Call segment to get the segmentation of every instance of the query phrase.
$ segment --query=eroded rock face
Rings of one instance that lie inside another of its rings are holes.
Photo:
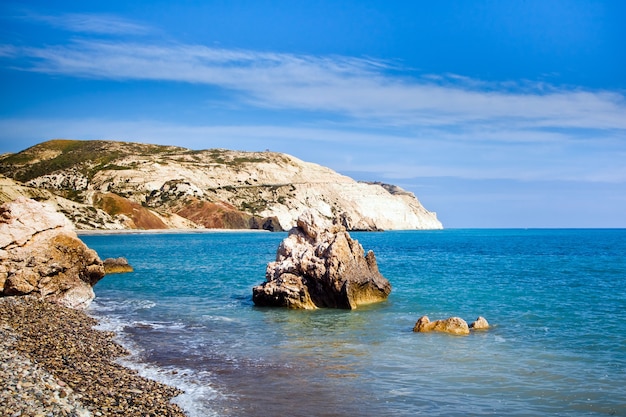
[[[391,290],[391,284],[379,272],[374,254],[371,250],[365,256],[363,248],[357,241],[352,239],[344,227],[330,222],[307,211],[298,218],[296,227],[290,230],[289,235],[279,246],[276,261],[268,264],[266,272],[266,282],[253,288],[253,301],[260,306],[278,306],[302,309],[313,309],[322,307],[354,309],[361,305],[379,302],[386,299]]]
[[[428,316],[422,316],[417,321],[413,329],[414,332],[443,332],[458,335],[466,335],[470,333],[469,327],[466,321],[458,317],[453,317],[443,320],[438,320],[431,322]]]
[[[86,308],[94,297],[92,286],[104,276],[104,268],[96,252],[88,248],[77,236],[68,220],[50,206],[25,198],[20,198],[0,206],[0,295],[22,295],[33,294],[72,308]]]

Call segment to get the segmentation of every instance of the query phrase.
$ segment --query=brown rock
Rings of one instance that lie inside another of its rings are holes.
[[[133,272],[133,268],[128,262],[126,258],[121,257],[117,258],[108,258],[103,261],[104,268],[105,274],[126,273]]]
[[[0,206],[0,280],[0,295],[18,295],[35,294],[57,303],[74,308],[86,308],[94,297],[92,286],[104,276],[104,268],[95,251],[88,248],[77,236],[68,220],[49,206],[26,198],[19,198],[14,201]]]
[[[469,327],[473,330],[485,330],[489,328],[490,326],[488,322],[484,317],[480,316],[477,319],[469,325]]]
[[[422,316],[417,321],[413,329],[414,332],[443,332],[456,335],[466,335],[470,333],[469,328],[465,320],[458,317],[451,317],[447,319],[431,322],[428,316]]]
[[[188,198],[178,203],[181,207],[176,214],[203,226],[207,228],[230,229],[261,229],[271,231],[283,231],[280,223],[276,217],[259,217],[239,210],[233,205],[223,201],[214,202],[202,201],[195,198]]]
[[[126,226],[131,229],[167,229],[168,227],[161,219],[152,212],[139,204],[126,198],[120,196],[113,193],[96,193],[94,200],[94,206],[103,210],[111,216],[122,215],[127,217]]]
[[[266,282],[253,288],[253,301],[260,306],[282,306],[291,308],[310,309],[322,307],[354,309],[361,305],[379,302],[386,299],[391,290],[391,284],[379,273],[374,253],[370,250],[366,257],[361,244],[351,238],[343,226],[333,224],[308,212],[298,218],[297,225],[282,242],[278,248],[276,261],[268,264],[266,272]]]

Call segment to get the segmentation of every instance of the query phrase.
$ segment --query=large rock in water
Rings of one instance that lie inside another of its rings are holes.
[[[90,249],[78,238],[69,220],[50,206],[25,198],[21,197],[0,207],[0,295],[36,295],[72,308],[86,308],[94,298],[92,286],[104,276],[104,267],[96,252]]]
[[[253,288],[253,301],[258,306],[280,306],[301,309],[314,309],[320,307],[354,309],[358,306],[382,301],[386,299],[391,290],[391,284],[379,272],[374,254],[371,250],[365,256],[363,247],[357,241],[352,239],[344,227],[315,216],[309,210],[298,218],[296,227],[290,230],[288,237],[283,240],[278,249],[276,261],[268,264],[266,272],[266,282]]]

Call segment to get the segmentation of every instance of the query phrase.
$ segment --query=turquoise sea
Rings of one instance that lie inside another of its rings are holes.
[[[626,416],[626,230],[445,230],[363,233],[351,233],[366,249],[375,251],[381,273],[391,281],[393,289],[387,302],[354,311],[321,310],[301,311],[255,307],[251,300],[252,287],[264,281],[265,268],[286,233],[220,233],[87,235],[80,237],[103,258],[125,256],[135,268],[133,273],[107,276],[95,286],[96,297],[89,312],[101,320],[101,328],[116,330],[120,341],[134,353],[124,363],[153,378],[182,388],[186,392],[175,400],[192,416],[539,416]],[[412,333],[412,326],[422,314],[434,320],[457,315],[470,322],[482,314],[494,327],[466,336]]]

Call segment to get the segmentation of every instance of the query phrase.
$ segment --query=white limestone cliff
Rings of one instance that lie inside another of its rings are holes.
[[[79,217],[63,211],[80,228],[131,228],[180,227],[267,228],[271,230],[289,230],[304,210],[335,220],[350,230],[442,229],[442,225],[434,213],[425,209],[415,195],[395,187],[377,183],[362,183],[320,165],[304,161],[289,155],[270,152],[244,152],[219,149],[192,151],[182,148],[104,141],[49,141],[24,151],[13,161],[10,156],[0,160],[0,173],[28,178],[25,185],[35,189],[46,190],[57,196],[71,197],[73,201],[95,208],[100,219],[98,224],[85,227],[86,220],[79,224],[73,219]],[[82,147],[92,153],[71,154]],[[111,219],[102,219],[103,210]],[[58,163],[46,165],[47,161],[59,161]],[[48,166],[56,167],[51,172]]]

